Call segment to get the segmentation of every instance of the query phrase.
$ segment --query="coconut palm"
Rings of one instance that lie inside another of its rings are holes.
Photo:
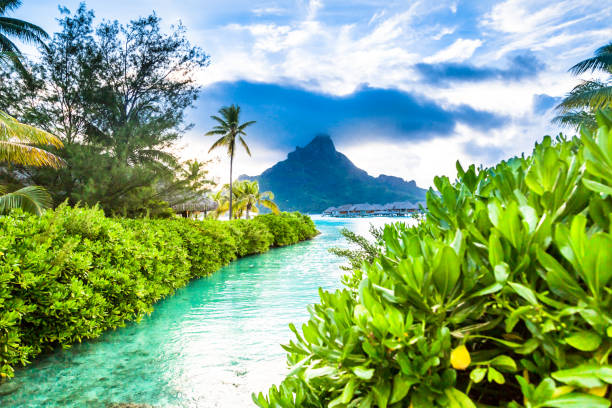
[[[40,27],[31,23],[15,18],[8,17],[7,14],[21,6],[22,0],[0,0],[0,62],[9,62],[18,70],[24,74],[26,71],[21,61],[22,55],[17,46],[13,43],[9,37],[13,37],[23,42],[37,44],[44,46],[43,40],[49,37],[47,33]]]
[[[599,72],[604,74],[608,78],[602,79],[584,80],[570,91],[566,97],[557,107],[559,115],[553,119],[557,123],[568,126],[577,128],[582,125],[591,128],[596,128],[595,111],[612,105],[612,42],[596,50],[594,57],[582,61],[570,68],[570,72],[575,75],[580,75],[587,72]]]
[[[218,148],[222,148],[226,149],[230,160],[229,200],[229,218],[232,219],[233,201],[233,188],[232,184],[233,162],[237,142],[239,142],[250,156],[251,152],[243,137],[246,136],[245,128],[255,123],[255,121],[250,121],[240,124],[240,107],[236,105],[230,105],[232,106],[220,108],[219,112],[220,116],[211,116],[218,124],[210,131],[205,134],[209,136],[219,135],[223,136],[215,142],[209,150],[209,153]]]
[[[6,162],[14,164],[30,166],[47,166],[57,168],[65,164],[61,159],[37,146],[51,146],[59,148],[63,146],[61,141],[56,137],[42,130],[19,122],[4,112],[0,111],[0,162]],[[37,186],[29,186],[10,193],[5,186],[0,186],[0,213],[4,214],[14,208],[21,208],[25,211],[40,215],[44,209],[49,208],[52,203],[51,197],[44,188]]]
[[[269,209],[275,213],[280,213],[278,206],[272,201],[274,199],[274,195],[271,191],[260,192],[258,182],[245,180],[240,182],[236,187],[237,192],[236,196],[237,206],[240,210],[244,209],[246,213],[246,218],[249,219],[249,212],[259,212],[258,206],[263,206]]]

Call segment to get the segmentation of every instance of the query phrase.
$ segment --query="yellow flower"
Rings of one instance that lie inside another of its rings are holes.
[[[452,367],[459,370],[464,370],[469,366],[471,362],[471,358],[469,352],[465,346],[466,345],[461,345],[453,350],[451,353],[450,359]]]
[[[588,391],[589,394],[595,395],[601,397],[605,397],[608,387],[607,385],[603,385],[605,386],[590,388]]]

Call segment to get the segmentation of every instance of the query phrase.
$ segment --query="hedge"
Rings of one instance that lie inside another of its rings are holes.
[[[291,244],[313,237],[317,232],[311,218],[297,213],[259,216],[251,220],[230,221],[174,219],[160,220],[107,218],[99,208],[73,208],[62,206],[39,217],[17,212],[0,218],[0,376],[11,377],[16,366],[25,365],[42,352],[98,336],[106,330],[122,326],[128,321],[138,320],[153,310],[153,304],[188,283],[191,279],[209,275],[238,257],[265,252],[271,247]]]
[[[438,176],[434,181],[437,191],[430,190],[427,195],[428,217],[413,228],[400,223],[386,226],[380,239],[378,252],[346,281],[347,288],[332,293],[321,291],[320,303],[309,308],[311,319],[299,330],[291,325],[296,338],[286,347],[291,372],[281,384],[252,398],[261,408],[336,408],[527,407],[606,408],[611,405],[609,386],[612,382],[612,232],[612,110],[598,113],[599,129],[595,132],[583,131],[581,139],[544,138],[529,157],[516,157],[489,169],[464,168],[457,164],[457,181]]]

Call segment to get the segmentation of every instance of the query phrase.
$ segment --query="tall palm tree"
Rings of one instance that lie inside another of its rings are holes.
[[[577,128],[583,125],[590,128],[596,127],[595,113],[598,109],[612,106],[612,41],[596,50],[593,57],[582,61],[570,68],[570,72],[575,75],[579,75],[588,72],[601,72],[609,77],[602,80],[597,79],[591,80],[585,80],[573,88],[562,102],[557,106],[558,116],[553,119],[555,123]]]
[[[46,166],[57,168],[65,164],[61,159],[37,146],[45,145],[59,148],[63,146],[61,141],[56,137],[42,130],[19,122],[4,112],[0,111],[0,162],[5,162],[29,166]],[[17,208],[40,215],[44,209],[49,208],[52,203],[51,197],[44,188],[37,186],[29,186],[10,193],[5,186],[0,186],[0,214],[7,213],[10,209]]]
[[[211,116],[218,124],[210,131],[206,133],[207,136],[222,135],[212,146],[209,150],[209,153],[218,148],[226,148],[230,161],[229,201],[229,219],[232,219],[233,201],[233,189],[232,185],[233,165],[234,156],[236,148],[236,143],[239,142],[250,156],[251,152],[243,137],[246,136],[245,128],[255,123],[255,121],[250,121],[240,124],[240,107],[236,105],[232,105],[228,107],[222,107],[219,111],[220,116]]]
[[[12,37],[27,43],[39,44],[45,46],[43,40],[49,38],[48,34],[38,26],[23,20],[6,16],[9,12],[13,11],[22,5],[22,0],[0,0],[0,62],[9,62],[19,71],[23,74],[27,72],[21,61],[23,57],[19,49],[8,37]]]
[[[245,180],[241,182],[237,187],[238,192],[237,197],[237,205],[240,209],[244,209],[246,212],[246,218],[249,219],[249,211],[258,212],[258,206],[263,206],[270,209],[275,213],[279,213],[280,211],[277,205],[273,202],[274,194],[270,191],[260,192],[258,182]]]

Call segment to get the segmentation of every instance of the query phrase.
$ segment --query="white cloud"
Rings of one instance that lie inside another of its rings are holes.
[[[238,79],[267,82],[290,81],[310,89],[338,95],[348,94],[364,83],[385,87],[397,85],[397,81],[411,77],[411,65],[419,60],[418,54],[408,51],[414,39],[414,33],[408,29],[413,18],[418,14],[421,3],[417,2],[405,11],[387,16],[383,11],[365,30],[353,24],[331,25],[318,20],[318,15],[324,7],[321,1],[311,0],[308,4],[305,18],[286,24],[230,24],[210,32],[202,32],[203,37],[207,39],[204,46],[213,57],[212,65],[200,75],[200,82],[204,85],[222,81],[232,81]]]
[[[256,8],[252,10],[252,13],[258,16],[269,15],[282,15],[287,13],[287,10],[279,7],[264,7],[260,8]]]
[[[609,20],[612,15],[612,6],[604,2],[589,0],[564,0],[553,2],[542,0],[506,0],[494,6],[481,20],[482,26],[494,32],[503,33],[504,35],[496,35],[498,46],[494,54],[496,58],[514,50],[526,49],[541,50],[567,43],[571,40],[580,39],[584,44],[587,36],[595,37],[595,45],[609,40],[610,31],[593,29],[593,22]],[[560,41],[559,37],[564,37],[566,41]]]
[[[423,59],[424,62],[428,63],[451,62],[461,62],[470,58],[474,53],[483,43],[480,39],[470,40],[472,39],[463,39],[459,38],[452,44],[446,48],[441,50],[429,57]]]
[[[435,40],[439,40],[442,38],[447,35],[453,34],[455,32],[456,28],[457,27],[443,27],[439,32],[439,33],[431,37]]]

